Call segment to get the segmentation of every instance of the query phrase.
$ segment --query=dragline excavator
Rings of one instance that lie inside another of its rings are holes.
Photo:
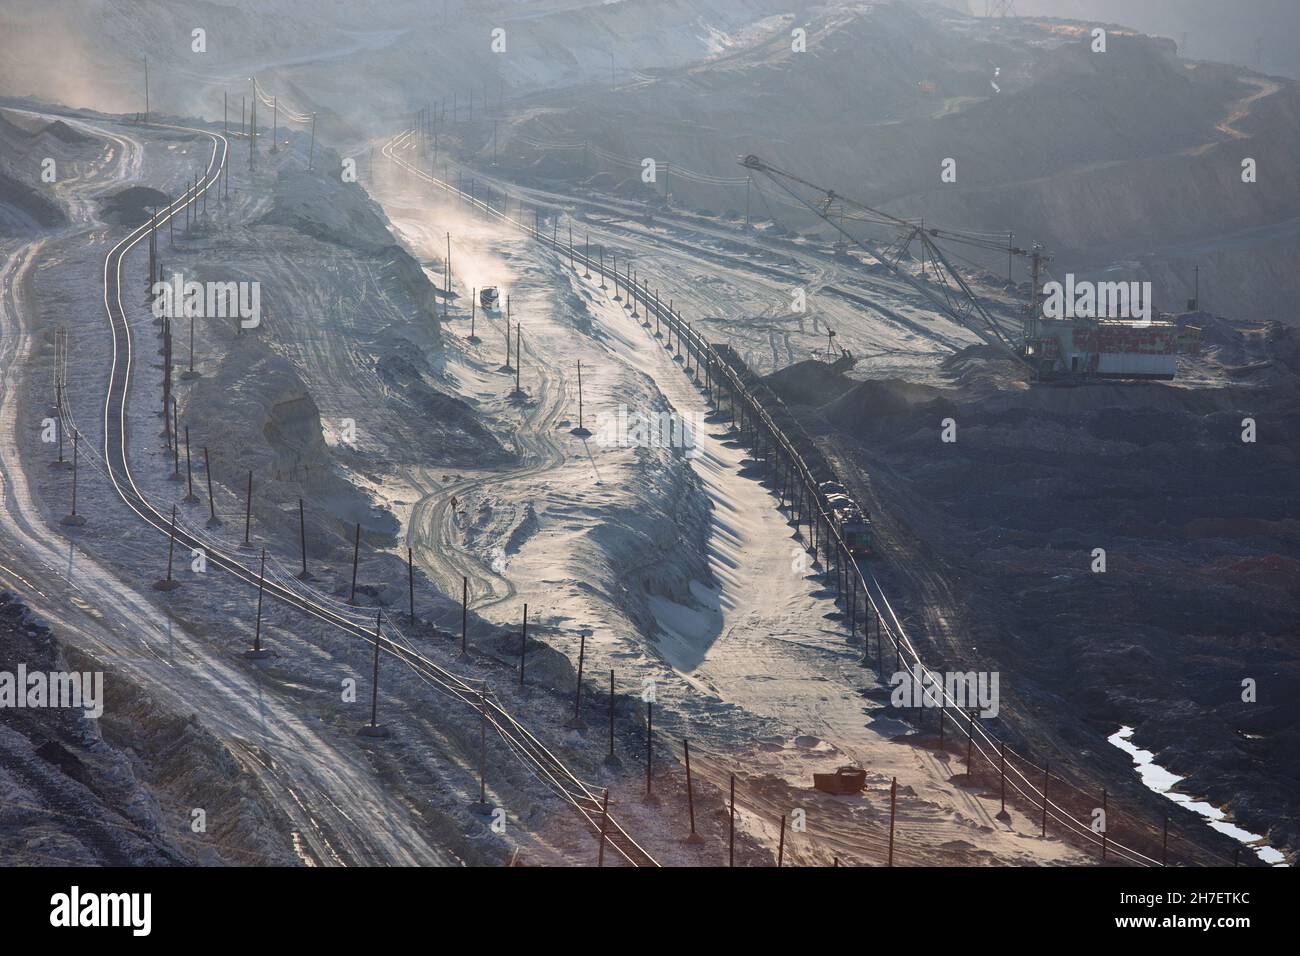
[[[987,343],[1027,366],[1037,380],[1102,378],[1171,380],[1176,374],[1178,353],[1199,351],[1199,328],[1182,326],[1164,316],[1139,322],[1124,321],[1117,315],[1066,312],[1066,316],[1044,314],[1042,277],[1050,258],[1037,243],[1023,250],[996,235],[930,227],[880,211],[768,164],[758,157],[750,154],[739,161],[744,168],[761,173],[805,208],[835,229],[843,239],[863,249],[955,321]],[[935,240],[1021,257],[1029,261],[1030,293],[1019,335],[1014,339],[988,312]],[[844,222],[868,224],[896,232],[894,239],[886,244],[870,244],[849,232]],[[921,278],[898,266],[915,241],[921,244]],[[1128,299],[1124,283],[1106,282],[1121,302]],[[932,280],[926,280],[927,261],[932,267]],[[1073,284],[1068,275],[1066,289]]]
[[[936,229],[880,211],[770,165],[756,155],[746,155],[739,164],[752,171],[761,173],[805,208],[833,227],[846,240],[867,252],[886,267],[892,274],[918,291],[943,312],[984,341],[1019,361],[1025,360],[1022,344],[1012,340],[981,304],[964,278],[934,241],[940,238],[1031,258],[1036,276],[1039,265],[1047,260],[1038,247],[1023,250],[978,234]],[[844,226],[845,220],[876,225],[897,230],[899,235],[885,247],[876,247],[849,232]],[[914,241],[920,241],[922,269],[928,260],[933,264],[934,282],[924,282],[898,266]],[[815,198],[809,199],[796,186],[815,193]],[[840,214],[832,216],[832,209],[838,205]],[[854,211],[846,215],[846,208]]]

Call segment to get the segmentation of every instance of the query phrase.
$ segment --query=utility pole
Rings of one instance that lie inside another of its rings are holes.
[[[250,170],[255,170],[257,128],[256,113],[257,102],[255,92],[251,102],[250,121],[250,128],[249,145],[250,149],[249,158],[249,164]]]
[[[584,426],[583,413],[583,394],[581,368],[581,360],[577,359],[577,375],[579,406],[579,426],[574,432],[575,435],[584,435],[588,434]]]
[[[382,639],[382,627],[383,615],[381,610],[376,616],[376,629],[374,639],[374,649],[372,683],[372,710],[369,724],[362,727],[358,733],[362,736],[377,738],[385,738],[389,736],[389,732],[386,727],[377,724],[377,703],[379,672],[379,658]]]
[[[308,169],[310,172],[313,168],[314,158],[314,147],[316,123],[316,114],[314,111],[312,115],[311,140],[309,155],[309,162]]]
[[[150,106],[149,95],[149,77],[147,55],[144,59],[144,77],[145,99],[145,110],[144,121],[147,125],[149,121]]]
[[[1036,243],[1031,252],[1031,292],[1029,308],[1026,318],[1024,331],[1026,339],[1036,339],[1038,335],[1038,324],[1040,305],[1040,276],[1041,266],[1044,259],[1039,248]]]

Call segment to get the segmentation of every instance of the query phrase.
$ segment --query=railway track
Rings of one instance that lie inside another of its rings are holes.
[[[653,856],[635,841],[611,815],[602,821],[601,800],[564,762],[484,689],[441,667],[411,647],[408,642],[380,635],[369,620],[361,621],[343,614],[305,586],[268,577],[263,584],[264,594],[359,639],[410,666],[430,687],[459,701],[479,714],[513,753],[531,769],[540,782],[567,802],[596,836],[604,829],[605,839],[623,863],[634,866],[659,866]],[[113,338],[110,371],[103,411],[102,466],[117,495],[141,520],[166,536],[172,533],[171,519],[156,508],[138,486],[131,471],[127,412],[134,362],[134,343],[123,294],[124,261],[129,252],[148,238],[151,226],[147,223],[126,234],[105,256],[103,273],[104,307]],[[195,186],[169,205],[157,218],[160,227],[215,186],[229,156],[229,141],[224,134],[201,129],[153,123],[153,127],[209,138],[213,146],[204,174]],[[209,562],[254,588],[259,585],[259,573],[207,537],[177,523],[174,536],[181,547],[203,549]],[[76,429],[65,407],[66,426]],[[390,621],[389,632],[401,634]]]

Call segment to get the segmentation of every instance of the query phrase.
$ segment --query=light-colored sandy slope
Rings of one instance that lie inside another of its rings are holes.
[[[1013,815],[1009,824],[996,821],[997,804],[949,781],[956,769],[930,749],[897,742],[906,727],[885,717],[859,693],[875,680],[856,664],[861,651],[847,644],[831,598],[814,575],[772,493],[745,471],[746,456],[715,423],[697,435],[699,456],[689,462],[713,511],[705,554],[711,574],[649,602],[657,620],[647,634],[634,630],[618,603],[581,583],[597,575],[588,533],[603,511],[656,493],[638,483],[623,450],[559,442],[562,458],[525,474],[490,479],[494,498],[533,506],[540,526],[495,571],[514,591],[491,609],[500,620],[511,621],[524,599],[542,620],[562,627],[545,638],[576,659],[576,631],[585,624],[594,630],[587,667],[618,666],[660,676],[659,699],[677,720],[672,729],[695,740],[700,776],[725,789],[728,773],[738,771],[745,825],[774,842],[776,820],[799,806],[809,811],[810,834],[791,843],[792,857],[803,862],[879,862],[883,854],[880,825],[881,799],[892,776],[900,783],[900,862],[1081,862],[1072,848],[1034,837],[1034,823]],[[597,411],[619,388],[629,369],[645,381],[643,395],[655,394],[679,412],[705,413],[706,402],[665,349],[599,283],[572,274],[562,262],[552,281],[581,295],[602,332],[599,347],[570,331],[551,303],[529,292],[526,326],[531,355],[581,357],[596,370],[587,397]],[[732,306],[708,284],[690,280],[699,273],[681,253],[660,260],[647,247],[640,262],[683,296],[686,314],[727,314]],[[468,223],[452,212],[460,243],[489,246],[502,255],[496,272],[519,282],[547,254],[526,247],[509,227]],[[859,762],[871,771],[869,799],[839,802],[810,791],[811,772]],[[455,550],[468,547],[454,524],[438,544]],[[501,544],[513,527],[504,521],[492,528]],[[463,322],[451,322],[452,334],[468,332]],[[427,215],[447,215],[435,202]]]

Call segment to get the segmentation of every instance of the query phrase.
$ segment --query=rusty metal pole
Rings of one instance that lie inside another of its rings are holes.
[[[208,449],[205,445],[204,447],[205,470],[210,509],[210,517],[206,525],[209,528],[217,527],[222,523],[215,514],[214,498],[213,493],[211,472]]]
[[[581,703],[582,681],[585,659],[585,630],[580,636],[580,648],[575,695],[575,707],[572,726],[578,728],[584,726],[581,719]]]
[[[307,552],[305,532],[305,513],[303,500],[300,496],[299,501],[300,531],[300,541],[302,570],[298,576],[299,579],[305,581],[310,579],[307,562]]]
[[[253,649],[244,653],[245,658],[256,660],[265,659],[271,655],[263,650],[260,643],[260,627],[262,615],[265,575],[266,549],[262,547],[258,584],[258,592],[256,612],[255,635]]]
[[[1048,787],[1050,780],[1050,762],[1046,762],[1044,770],[1044,783],[1042,795],[1041,830],[1040,836],[1045,838],[1046,832],[1048,801]]]
[[[579,430],[585,432],[583,416],[583,395],[581,369],[581,362],[579,358],[577,361],[577,376],[579,403]]]
[[[373,729],[377,724],[377,698],[379,675],[379,664],[382,618],[382,611],[378,611],[377,615],[373,671],[372,684],[372,712],[370,725]]]
[[[480,728],[480,793],[477,808],[481,811],[485,811],[488,807],[485,792],[486,744],[486,711],[483,685],[480,683],[479,696]]]
[[[155,589],[163,591],[175,590],[181,583],[173,578],[173,562],[176,528],[176,506],[173,504],[170,529],[166,579],[157,580],[154,585]]]
[[[609,695],[608,718],[609,723],[608,744],[608,754],[605,761],[607,765],[614,764],[617,760],[614,749],[615,733],[615,673],[612,668],[609,673]]]
[[[603,867],[604,851],[608,818],[608,813],[609,791],[605,787],[602,802],[602,814],[599,838],[598,861],[598,867]]]
[[[523,609],[523,617],[521,635],[520,663],[519,667],[520,675],[520,688],[522,689],[525,685],[525,672],[527,633],[528,604],[525,603]]]
[[[1006,815],[1006,780],[1005,757],[1005,741],[1000,741],[999,751],[1000,789],[1000,803],[1001,801],[1000,815]]]
[[[72,495],[70,515],[74,520],[78,518],[76,507],[77,507],[77,484],[79,465],[79,431],[74,428],[73,444],[74,448],[72,475]]]
[[[890,819],[888,853],[888,859],[887,866],[893,867],[896,806],[897,778],[894,777],[891,784],[890,799]]]
[[[467,656],[467,609],[468,589],[467,576],[463,576],[462,581],[462,640],[461,657]]]
[[[1102,824],[1101,857],[1102,862],[1106,862],[1107,848],[1107,835],[1108,827],[1107,812],[1108,796],[1107,791],[1103,788],[1103,797],[1102,816],[1101,820]]]
[[[251,526],[251,502],[252,480],[253,474],[251,468],[248,472],[246,502],[246,517],[245,538],[240,548],[247,550],[251,550],[250,532]]]
[[[975,711],[971,710],[968,716],[970,723],[968,730],[968,743],[966,760],[968,769],[968,783],[973,781],[973,736],[975,724]]]
[[[730,775],[730,801],[729,824],[729,867],[734,867],[735,829],[735,778],[734,773]]]
[[[653,740],[652,736],[653,720],[653,702],[647,701],[646,746],[646,791],[645,802],[650,803],[656,802],[652,788]]]
[[[785,839],[786,823],[786,817],[783,813],[780,823],[780,830],[778,850],[777,867],[781,868],[783,864],[783,859]]]
[[[176,481],[181,481],[182,477],[179,471],[179,451],[180,445],[178,433],[178,410],[177,401],[173,396],[172,401],[172,429],[173,437],[171,442],[172,446],[174,462],[174,469],[172,475],[169,476],[169,480]]]
[[[356,585],[359,560],[359,543],[360,527],[359,522],[356,525],[354,537],[354,558],[351,583],[351,591],[348,604],[356,606]]]
[[[80,527],[86,523],[86,519],[77,513],[77,492],[79,461],[79,430],[74,428],[73,433],[72,487],[71,492],[71,512],[60,521],[62,525],[72,527]]]
[[[693,781],[690,762],[689,741],[684,737],[683,743],[685,762],[690,833],[687,841],[695,841],[699,840],[696,830],[693,800]]]
[[[413,566],[413,560],[412,549],[408,546],[408,580],[409,602],[409,614],[413,624],[415,620],[414,605],[414,589]]]
[[[192,465],[188,425],[184,428],[185,440],[186,461],[187,469],[186,473],[187,487],[187,495],[181,500],[185,503],[190,504],[198,503],[199,499],[193,492]]]

